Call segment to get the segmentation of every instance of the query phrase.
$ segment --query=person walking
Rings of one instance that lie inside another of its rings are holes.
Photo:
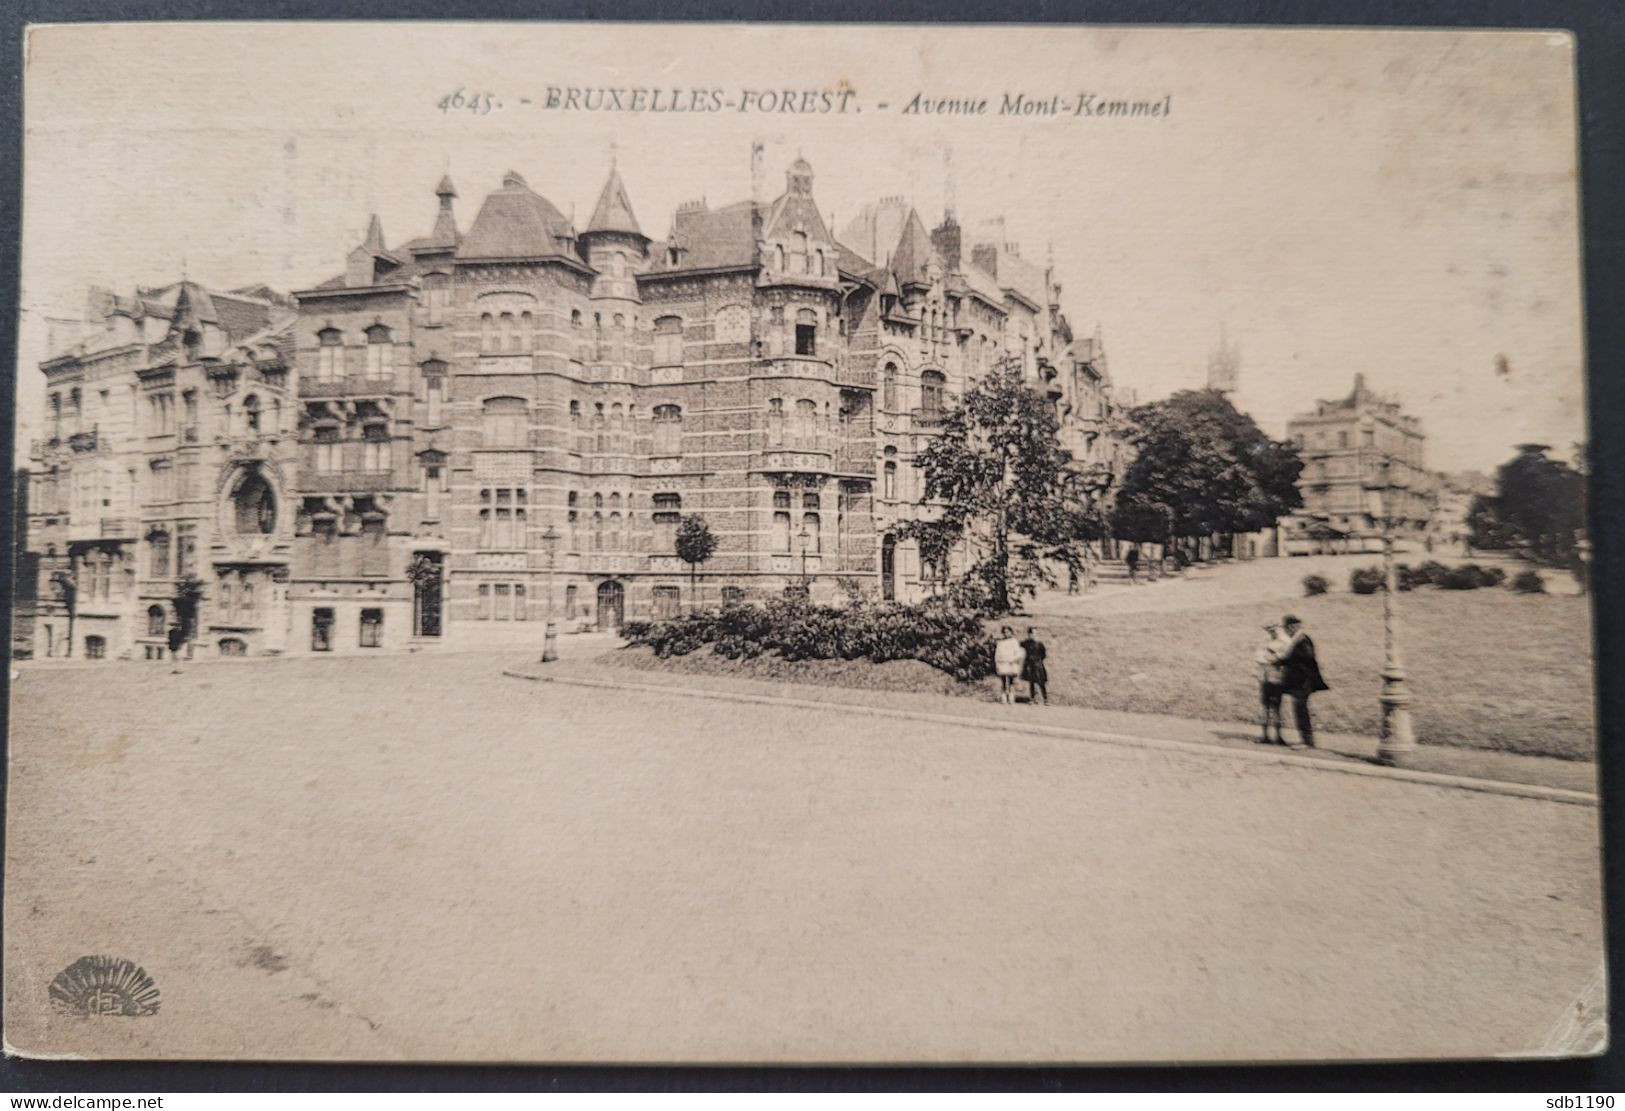
[[[1137,571],[1140,559],[1140,554],[1136,543],[1128,549],[1124,556],[1124,561],[1127,567],[1131,584],[1137,584]]]
[[[1046,646],[1037,639],[1035,627],[1028,627],[1027,636],[1020,645],[1024,653],[1021,678],[1029,684],[1029,703],[1036,704],[1042,695],[1043,704],[1048,705],[1047,684],[1047,669],[1045,663],[1047,652]]]
[[[1308,701],[1312,694],[1329,689],[1320,670],[1314,644],[1297,617],[1289,615],[1283,618],[1281,625],[1288,639],[1286,649],[1281,658],[1283,691],[1292,700],[1299,745],[1314,748],[1313,727]]]
[[[1000,632],[1000,636],[995,646],[995,671],[1001,682],[1001,701],[1006,704],[1014,704],[1014,684],[1022,673],[1025,655],[1021,643],[1016,640],[1013,630],[1008,626],[1002,626]]]
[[[1281,633],[1279,625],[1271,623],[1263,626],[1268,638],[1255,655],[1259,676],[1262,711],[1262,743],[1285,745],[1282,729],[1282,710],[1284,670],[1282,660],[1290,644]],[[1271,737],[1272,722],[1275,736]]]

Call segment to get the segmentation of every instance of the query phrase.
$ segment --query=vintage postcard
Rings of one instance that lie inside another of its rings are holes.
[[[1565,33],[959,26],[271,23],[38,26],[27,35],[21,356],[15,378],[17,542],[5,879],[4,1047],[28,1057],[568,1062],[1216,1062],[1571,1056],[1607,1046],[1591,627],[1574,45]]]

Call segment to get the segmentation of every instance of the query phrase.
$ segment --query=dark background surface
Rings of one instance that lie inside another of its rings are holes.
[[[1620,671],[1620,575],[1625,566],[1622,484],[1625,480],[1625,441],[1613,434],[1625,412],[1625,267],[1625,7],[1616,0],[1130,0],[1007,0],[995,6],[956,0],[829,0],[817,5],[780,0],[607,0],[528,4],[507,0],[12,0],[0,5],[5,37],[0,65],[0,118],[7,124],[0,153],[0,395],[6,407],[0,442],[8,502],[13,461],[18,255],[21,197],[22,33],[29,23],[116,21],[293,19],[806,21],[811,22],[959,22],[1454,27],[1567,29],[1577,37],[1590,422],[1596,632],[1606,907],[1625,906],[1625,874],[1618,849],[1625,824],[1625,762],[1613,757],[1625,694],[1606,680]],[[1616,1046],[1604,1057],[1579,1061],[1369,1065],[1031,1068],[506,1067],[0,1061],[0,1089],[46,1093],[352,1090],[359,1091],[1072,1091],[1502,1090],[1581,1094],[1625,1089],[1625,989],[1622,915],[1608,914],[1611,1016]],[[12,514],[0,512],[0,554],[12,551]],[[11,597],[11,563],[0,558],[0,597]],[[0,642],[10,644],[8,609]]]

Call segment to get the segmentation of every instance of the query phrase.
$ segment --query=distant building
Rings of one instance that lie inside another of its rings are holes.
[[[1292,417],[1286,432],[1305,463],[1298,485],[1305,505],[1283,523],[1282,547],[1286,554],[1381,551],[1385,518],[1391,519],[1395,537],[1406,547],[1422,546],[1433,514],[1435,477],[1424,466],[1425,435],[1418,419],[1404,414],[1398,403],[1369,391],[1361,373],[1355,376],[1353,390],[1346,398],[1318,401],[1314,410]]]

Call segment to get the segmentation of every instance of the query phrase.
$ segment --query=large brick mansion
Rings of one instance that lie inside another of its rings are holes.
[[[36,655],[65,655],[71,643],[65,589],[73,593],[73,656],[153,658],[172,622],[177,580],[196,577],[204,588],[194,644],[201,654],[345,652],[392,646],[539,637],[542,618],[604,626],[701,604],[803,591],[826,600],[854,588],[891,599],[916,597],[937,573],[889,532],[896,522],[927,511],[914,461],[954,394],[1001,362],[1012,363],[1056,404],[1065,445],[1093,488],[1108,486],[1123,462],[1111,385],[1099,339],[1072,335],[1052,270],[1022,258],[997,222],[967,231],[949,214],[932,230],[898,197],[867,206],[836,237],[815,202],[813,168],[798,159],[778,199],[680,206],[663,241],[645,235],[619,174],[612,170],[584,229],[510,171],[462,231],[450,179],[440,181],[431,232],[390,247],[377,217],[336,278],[285,297],[261,286],[220,292],[187,281],[125,297],[94,291],[85,330],[47,362],[47,437],[33,444],[29,541],[42,558]],[[673,551],[676,523],[699,513],[719,542],[694,579]]]

